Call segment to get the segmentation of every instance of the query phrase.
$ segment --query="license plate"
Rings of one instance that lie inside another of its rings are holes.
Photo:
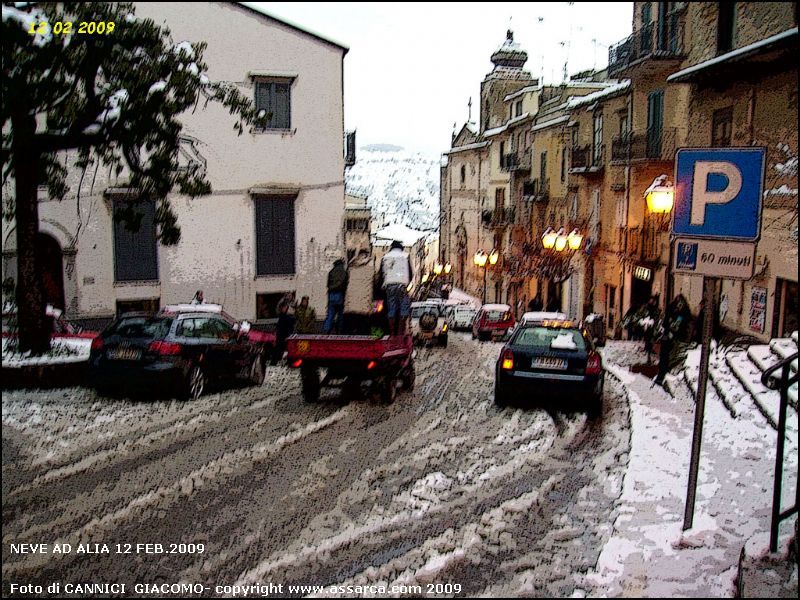
[[[564,359],[545,357],[541,357],[539,358],[535,358],[532,363],[532,368],[556,370],[567,370],[567,361]]]
[[[108,358],[114,360],[139,360],[141,357],[141,351],[137,349],[133,348],[116,348],[108,351]]]

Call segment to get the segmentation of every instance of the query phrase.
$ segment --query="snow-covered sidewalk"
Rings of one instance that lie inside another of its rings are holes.
[[[623,382],[629,393],[632,435],[630,460],[611,538],[601,554],[595,570],[587,576],[591,596],[690,597],[725,597],[734,595],[739,555],[744,545],[755,535],[769,531],[775,449],[775,432],[752,403],[738,407],[735,419],[720,400],[712,386],[708,390],[693,529],[683,532],[682,527],[686,497],[695,405],[688,391],[674,398],[647,378],[613,362],[625,363],[623,348],[612,348],[606,355],[608,372]],[[794,439],[787,447],[795,449],[787,458],[784,475],[784,507],[793,504],[797,467],[797,434],[793,431]],[[783,522],[781,533],[781,546],[788,539],[794,526],[794,518]],[[797,586],[797,572],[795,568],[793,586]]]

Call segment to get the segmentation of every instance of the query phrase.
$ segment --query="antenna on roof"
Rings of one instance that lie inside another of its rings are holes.
[[[468,123],[472,122],[471,121],[471,115],[472,99],[470,95],[468,102]]]

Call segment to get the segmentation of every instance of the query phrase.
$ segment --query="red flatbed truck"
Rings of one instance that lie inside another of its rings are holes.
[[[389,404],[395,401],[398,383],[406,390],[413,390],[415,379],[412,339],[410,335],[376,337],[360,335],[347,336],[335,335],[293,335],[287,341],[288,361],[289,367],[300,369],[303,394],[306,401],[317,402],[321,387],[340,387],[351,390],[360,387],[361,381],[368,380],[372,382],[372,389],[384,403]],[[320,367],[326,370],[324,378],[320,379]]]
[[[373,335],[345,335],[299,334],[290,336],[287,341],[287,356],[289,368],[300,369],[303,394],[306,401],[317,402],[322,387],[339,387],[354,392],[360,389],[362,381],[370,380],[372,390],[384,403],[389,404],[395,400],[398,384],[405,390],[413,390],[415,379],[413,341],[411,335],[397,336],[382,336],[388,329],[382,300],[372,301],[378,295],[373,282],[374,266],[371,257],[357,265],[350,263],[350,280],[345,308],[349,315],[360,317],[363,322],[360,333],[370,331]],[[324,377],[320,377],[320,369],[325,369]]]

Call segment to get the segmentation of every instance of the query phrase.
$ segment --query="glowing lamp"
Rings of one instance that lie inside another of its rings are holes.
[[[674,204],[674,187],[667,175],[661,175],[654,180],[644,193],[648,209],[651,213],[658,214],[666,214],[671,212]]]
[[[545,249],[551,249],[554,247],[556,240],[558,234],[552,228],[548,228],[544,233],[542,237],[542,244]]]
[[[499,254],[497,250],[495,249],[494,248],[489,256],[489,264],[494,265],[498,262],[499,258]]]
[[[576,228],[567,236],[567,240],[569,248],[574,251],[579,249],[582,243],[583,236],[579,232]]]

